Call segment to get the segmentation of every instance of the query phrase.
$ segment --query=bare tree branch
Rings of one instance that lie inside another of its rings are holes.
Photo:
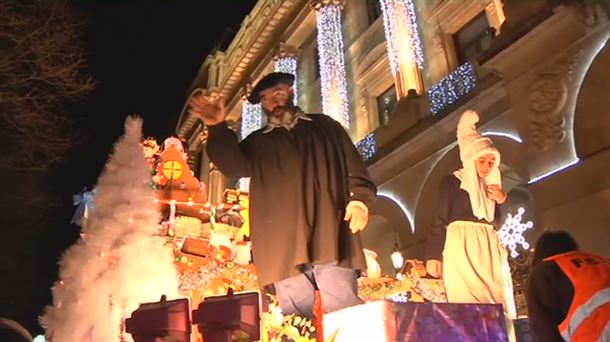
[[[27,1],[9,0],[0,0],[0,142],[7,152],[0,155],[0,167],[5,168],[27,170],[37,170],[44,169],[61,158],[67,149],[75,144],[75,135],[69,132],[70,118],[65,112],[65,104],[90,92],[94,85],[92,79],[81,72],[86,63],[85,54],[80,42],[83,18],[62,1],[42,0]]]

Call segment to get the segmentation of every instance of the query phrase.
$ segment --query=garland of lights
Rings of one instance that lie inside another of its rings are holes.
[[[406,274],[401,274],[402,278],[390,279],[386,281],[367,283],[359,283],[358,292],[359,297],[366,301],[386,299],[395,302],[409,302],[407,293],[414,292],[428,301],[437,302],[447,302],[444,286],[442,281],[429,279],[421,279],[414,270]]]
[[[465,63],[439,81],[439,82],[432,86],[428,92],[428,96],[430,105],[430,109],[434,116],[447,107],[455,103],[465,95],[473,90],[477,86],[478,79],[474,65],[470,63]]]
[[[410,278],[406,277],[401,280],[393,279],[383,282],[368,284],[361,284],[358,288],[358,296],[366,301],[379,300],[393,298],[402,298],[404,295],[412,290],[414,284]]]
[[[424,61],[422,45],[420,38],[415,8],[412,0],[380,0],[383,16],[384,27],[386,38],[391,68],[394,74],[398,74],[400,70],[400,64],[407,63],[411,65],[416,65],[422,70]]]
[[[304,317],[293,314],[284,315],[281,310],[278,299],[274,296],[267,294],[267,301],[270,302],[268,310],[261,314],[261,318],[262,332],[263,336],[260,341],[269,342],[296,341],[303,342],[312,342],[317,341],[311,335],[315,335],[316,327],[313,321]]]
[[[319,58],[323,111],[332,117],[345,127],[349,129],[349,119],[345,64],[343,48],[343,40],[341,26],[341,5],[332,3],[323,6],[318,9],[317,18],[317,35]]]
[[[294,104],[297,105],[297,72],[298,60],[295,56],[287,55],[288,56],[283,56],[276,58],[275,63],[275,72],[289,73],[295,76],[293,87],[294,91]]]
[[[356,143],[355,145],[361,156],[364,161],[366,161],[372,158],[376,155],[377,151],[376,137],[374,133],[369,133],[368,135]]]

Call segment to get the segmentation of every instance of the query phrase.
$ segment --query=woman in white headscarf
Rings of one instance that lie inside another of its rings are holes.
[[[445,177],[441,184],[439,210],[434,223],[428,230],[426,268],[430,275],[443,278],[448,301],[456,303],[503,303],[506,318],[515,319],[516,313],[506,249],[501,245],[496,230],[500,228],[507,196],[501,186],[501,175],[499,170],[500,154],[489,138],[482,136],[477,132],[476,127],[479,117],[475,111],[469,110],[462,114],[458,124],[457,135],[462,168]]]

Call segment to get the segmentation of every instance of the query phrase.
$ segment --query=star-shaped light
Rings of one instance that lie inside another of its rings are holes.
[[[516,216],[509,213],[505,222],[499,231],[499,238],[502,244],[511,251],[511,257],[516,258],[519,254],[517,250],[517,245],[521,245],[522,248],[527,249],[531,246],[529,244],[525,239],[523,235],[525,231],[533,227],[532,221],[522,222],[522,217],[525,212],[524,208],[520,207],[518,210]]]

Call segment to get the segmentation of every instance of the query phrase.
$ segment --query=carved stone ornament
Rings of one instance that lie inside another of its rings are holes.
[[[360,92],[359,103],[360,101],[360,109],[364,117],[368,117],[369,112],[368,107],[369,96],[368,91],[365,89]]]
[[[311,8],[312,8],[317,11],[326,6],[331,5],[338,5],[342,7],[342,9],[345,3],[345,0],[311,0],[310,3]]]
[[[567,96],[567,88],[561,76],[554,74],[541,74],[530,85],[528,94],[530,106],[531,109],[537,113],[544,114],[550,113],[551,114],[556,113],[564,106]]]
[[[445,53],[446,47],[445,37],[445,33],[439,27],[435,32],[433,36],[433,39],[434,45],[441,53]]]
[[[199,137],[201,144],[205,145],[207,142],[209,136],[209,132],[207,126],[204,126],[202,130],[199,133]]]
[[[301,52],[297,49],[284,43],[286,42],[281,41],[278,45],[274,52],[274,56],[273,58],[276,62],[278,59],[285,58],[298,58],[300,53]]]
[[[545,151],[564,140],[566,135],[565,128],[565,120],[560,111],[567,99],[567,89],[565,83],[559,75],[553,74],[542,74],[535,79],[530,86],[528,94],[530,108],[532,112],[530,123],[531,124],[530,137],[533,142],[540,150]]]
[[[565,128],[565,118],[562,111],[568,98],[568,92],[566,82],[572,79],[572,72],[581,59],[584,51],[580,50],[575,52],[571,51],[566,54],[552,65],[539,73],[529,86],[527,94],[530,110],[531,108],[529,138],[540,150],[545,151],[554,146],[564,141],[567,135]]]
[[[239,94],[242,101],[247,101],[247,99],[251,92],[253,87],[251,81],[247,81],[242,87],[240,90]]]
[[[545,151],[555,145],[564,141],[566,136],[565,125],[565,120],[563,116],[559,115],[555,115],[551,116],[548,116],[545,121],[532,121],[530,129],[530,138],[532,141],[540,150]]]
[[[576,19],[585,25],[591,27],[593,27],[600,23],[604,23],[608,21],[608,17],[601,4],[596,1],[587,0],[583,1],[578,1],[573,4],[576,10]]]

